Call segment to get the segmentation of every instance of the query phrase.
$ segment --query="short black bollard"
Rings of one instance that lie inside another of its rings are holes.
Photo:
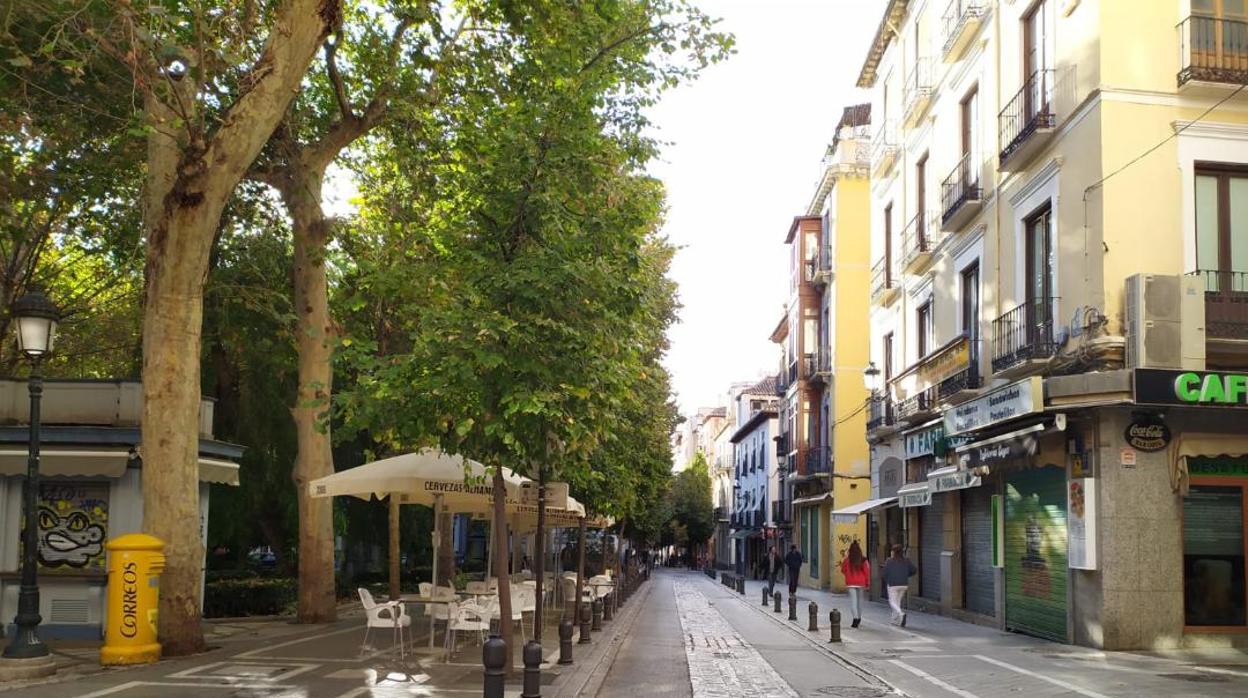
[[[789,609],[788,620],[793,621],[797,621],[797,600],[796,596],[791,594],[788,598],[788,605]]]
[[[587,644],[591,642],[590,636],[591,632],[591,616],[590,605],[582,602],[580,610],[580,629],[579,644]]]
[[[745,593],[745,578],[739,578],[737,582],[737,592],[742,595],[746,594]]]
[[[484,668],[484,685],[483,698],[503,698],[505,678],[504,671],[508,650],[505,642],[497,635],[491,635],[489,639],[483,644],[482,653]]]
[[[762,606],[766,608],[769,604],[769,590],[765,585],[762,589]]]
[[[573,624],[569,618],[565,617],[559,624],[560,654],[558,664],[563,665],[569,665],[573,663],[572,649]]]
[[[773,611],[775,613],[781,613],[781,593],[777,591],[773,595],[774,606]]]
[[[829,613],[830,625],[830,638],[829,642],[833,643],[837,643],[841,642],[841,614],[839,610],[834,609]]]
[[[592,603],[591,609],[592,611],[592,631],[602,631],[603,609],[603,603],[601,598],[597,598]]]
[[[817,626],[818,610],[817,604],[812,599],[808,605],[809,622],[808,631],[817,632],[818,628]]]
[[[541,678],[542,648],[540,644],[534,640],[530,640],[523,648],[523,656],[524,670],[522,698],[541,698]]]
[[[614,592],[610,592],[604,599],[603,606],[603,621],[613,621],[613,616]]]

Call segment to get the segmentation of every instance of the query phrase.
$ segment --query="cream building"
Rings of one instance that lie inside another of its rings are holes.
[[[871,356],[882,377],[868,422],[874,496],[898,504],[870,515],[873,558],[895,542],[904,544],[920,570],[912,589],[917,607],[1061,641],[1115,649],[1237,644],[1248,640],[1244,518],[1248,488],[1248,445],[1242,426],[1248,398],[1248,121],[1248,8],[1238,0],[890,0],[858,80],[873,93]]]

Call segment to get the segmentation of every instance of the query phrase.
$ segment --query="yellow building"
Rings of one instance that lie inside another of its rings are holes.
[[[953,0],[922,2],[889,0],[858,83],[873,90],[871,356],[882,374],[868,423],[875,496],[898,506],[873,513],[874,557],[900,542],[920,569],[911,587],[914,607],[1062,641],[1115,649],[1234,644],[1248,641],[1248,549],[1242,523],[1248,503],[1248,443],[1244,428],[1248,358],[1248,106],[1248,8],[1233,0]]]
[[[792,543],[798,545],[807,561],[799,583],[819,588],[845,589],[838,565],[853,539],[865,545],[865,522],[833,523],[832,509],[866,500],[870,495],[868,448],[861,436],[865,427],[863,370],[867,362],[868,347],[861,339],[867,313],[869,205],[867,167],[870,110],[867,104],[845,109],[824,159],[822,176],[805,214],[795,218],[785,239],[790,248],[790,305],[772,337],[783,348],[777,391],[782,394],[778,446],[786,474],[786,500],[792,504]]]

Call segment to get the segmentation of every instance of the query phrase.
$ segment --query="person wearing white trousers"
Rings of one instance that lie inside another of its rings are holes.
[[[864,590],[870,587],[871,567],[869,562],[863,554],[859,542],[855,539],[851,544],[845,557],[841,562],[841,571],[846,583],[849,598],[852,622],[850,627],[858,628],[861,621],[861,611]]]
[[[889,603],[892,610],[890,621],[895,624],[905,628],[906,622],[906,614],[902,606],[908,587],[909,579],[917,573],[917,569],[912,562],[903,556],[901,544],[893,544],[891,554],[883,566],[883,582],[888,591]]]

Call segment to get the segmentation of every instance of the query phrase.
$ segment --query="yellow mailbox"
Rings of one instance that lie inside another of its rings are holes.
[[[161,649],[156,634],[159,592],[159,577],[164,568],[163,542],[158,538],[144,534],[128,534],[109,541],[104,547],[109,551],[107,624],[104,644],[100,652],[100,662],[105,665],[151,663],[160,659]]]

